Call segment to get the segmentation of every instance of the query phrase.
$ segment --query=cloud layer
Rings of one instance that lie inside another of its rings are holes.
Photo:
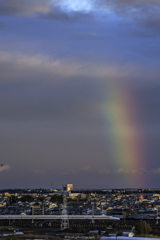
[[[12,168],[8,165],[1,165],[0,168],[0,172],[7,171],[5,170],[10,170]]]
[[[0,83],[7,82],[30,82],[30,78],[34,82],[41,82],[46,78],[46,84],[56,84],[60,81],[63,82],[76,77],[81,78],[91,78],[94,80],[98,78],[107,82],[114,81],[125,81],[129,82],[131,78],[137,79],[137,81],[143,81],[142,78],[143,77],[145,81],[149,80],[150,76],[154,76],[153,81],[157,81],[159,74],[159,69],[151,67],[147,64],[143,66],[138,66],[138,64],[127,64],[118,62],[105,64],[100,62],[99,64],[92,62],[84,62],[81,60],[64,59],[54,58],[47,55],[42,54],[32,55],[14,52],[10,52],[0,51],[0,66],[1,76]]]
[[[158,0],[133,0],[129,1],[123,0],[100,0],[92,1],[88,0],[82,1],[78,0],[74,1],[70,0],[58,0],[60,1],[54,0],[1,0],[0,5],[0,16],[16,16],[35,17],[35,16],[53,19],[65,20],[78,19],[83,20],[87,15],[92,17],[96,16],[100,16],[100,12],[105,20],[112,13],[113,13],[120,17],[125,18],[130,18],[136,21],[140,25],[144,25],[149,28],[154,30],[160,34],[160,4]]]
[[[38,14],[43,13],[43,14],[48,13],[50,12],[50,8],[48,5],[49,2],[50,4],[50,0],[1,0],[0,3],[0,15],[3,16],[15,16],[19,15],[28,17],[32,17]]]
[[[62,183],[73,182],[73,184],[102,184],[106,182],[111,182],[113,187],[136,187],[143,180],[142,187],[158,186],[160,154],[159,150],[160,134],[160,124],[159,104],[160,100],[159,87],[160,66],[159,27],[159,14],[160,2],[155,0],[97,0],[93,1],[89,0],[0,0],[0,93],[0,125],[1,157],[5,165],[1,167],[1,171],[8,170],[12,165],[12,171],[1,175],[3,182],[3,187],[50,187],[50,182],[54,182],[60,188]],[[126,139],[134,139],[135,134],[137,142],[129,141],[132,149],[132,143],[136,153],[140,152],[139,169],[131,169],[133,158],[125,154],[125,136],[131,136]],[[114,156],[118,149],[116,137],[123,143],[124,157]],[[134,180],[138,179],[137,184],[133,182],[126,182],[126,175]]]
[[[81,76],[88,77],[92,77],[96,78],[97,76],[103,78],[107,77],[110,78],[115,79],[119,78],[123,79],[128,77],[131,73],[135,67],[129,66],[124,66],[124,71],[121,71],[121,66],[112,65],[104,66],[97,65],[79,62],[68,60],[69,61],[64,60],[56,59],[50,57],[46,55],[31,55],[18,53],[4,52],[0,51],[0,56],[1,80],[1,82],[5,81],[24,81],[26,78],[28,82],[28,80],[30,75],[35,76],[35,81],[39,80],[40,81],[47,75],[49,79],[53,78],[52,82],[56,82],[56,77],[63,79],[64,78],[72,78],[76,76],[83,77]],[[11,68],[7,70],[8,66]]]

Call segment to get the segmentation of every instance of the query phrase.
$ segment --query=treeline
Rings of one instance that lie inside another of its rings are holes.
[[[15,203],[19,201],[24,202],[31,202],[36,201],[36,204],[40,202],[43,202],[44,200],[44,198],[43,197],[39,197],[35,199],[33,196],[29,195],[24,195],[20,198],[16,198],[18,197],[14,195],[11,195],[10,198],[10,203]],[[54,194],[56,195],[51,196],[50,202],[63,202],[63,196],[58,194]]]
[[[151,234],[151,235],[155,235],[160,236],[160,227],[159,225],[157,229],[153,229],[149,226],[151,225],[149,224],[145,221],[140,221],[137,225],[136,223],[135,230],[138,235],[140,235],[145,236]]]

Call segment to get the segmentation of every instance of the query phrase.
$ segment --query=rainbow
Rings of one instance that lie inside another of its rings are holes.
[[[139,170],[143,168],[143,152],[140,134],[135,120],[136,114],[134,103],[128,89],[124,86],[120,85],[117,83],[110,83],[107,88],[103,96],[102,112],[106,122],[107,122],[106,127],[106,135],[109,136],[108,140],[110,143],[111,148],[109,149],[112,160],[112,166],[117,173],[121,174],[125,186],[127,179],[128,186],[133,187],[138,187],[143,184],[143,180],[142,175]]]

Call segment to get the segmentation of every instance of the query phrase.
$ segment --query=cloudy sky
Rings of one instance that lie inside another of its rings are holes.
[[[61,187],[63,183],[72,183],[76,185],[103,185],[113,188],[133,187],[138,188],[159,188],[160,170],[160,18],[160,0],[37,0],[0,0],[0,147],[0,188],[50,188],[52,182],[54,187]]]

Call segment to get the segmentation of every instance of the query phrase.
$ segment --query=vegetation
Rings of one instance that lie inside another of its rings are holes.
[[[44,201],[44,198],[42,197],[38,197],[37,201],[42,202]]]
[[[39,206],[40,205],[39,202],[36,201],[33,205],[34,206]]]
[[[106,230],[104,235],[107,236],[109,235],[109,231],[107,230]]]
[[[137,224],[136,224],[135,228],[136,232],[140,235],[146,235],[152,232],[152,230],[149,224],[145,221],[141,221]]]
[[[28,195],[23,195],[21,199],[19,200],[22,202],[30,202],[34,201],[34,198],[32,196]]]
[[[10,204],[15,203],[19,200],[18,199],[15,195],[11,195],[10,200]]]
[[[125,211],[126,217],[130,215],[136,214],[136,211],[129,209],[128,209]]]
[[[63,196],[61,195],[56,194],[52,196],[50,200],[52,202],[62,202],[63,200]]]
[[[123,236],[123,233],[124,232],[120,231],[116,233],[116,236]]]
[[[79,205],[79,203],[77,202],[72,202],[70,203],[73,207]]]

